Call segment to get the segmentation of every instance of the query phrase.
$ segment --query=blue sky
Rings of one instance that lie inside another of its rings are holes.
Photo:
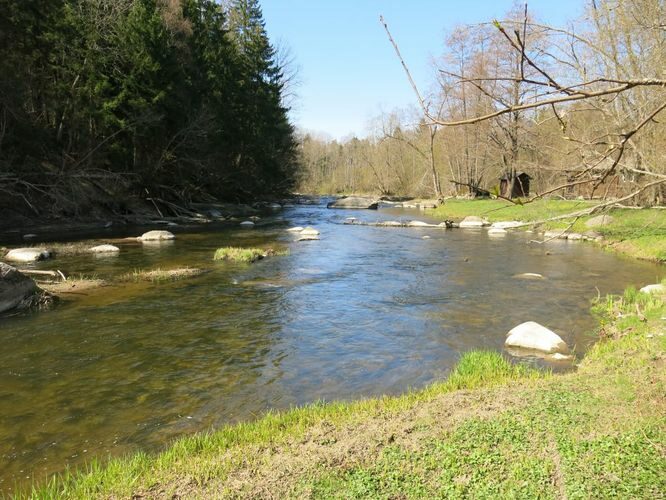
[[[301,129],[325,133],[335,138],[343,138],[353,134],[364,137],[370,119],[381,113],[412,106],[416,103],[413,93],[382,27],[378,15],[383,14],[419,87],[426,90],[434,81],[432,59],[442,53],[445,35],[457,25],[483,22],[502,17],[514,4],[513,0],[414,0],[410,1],[386,0],[261,0],[268,33],[274,44],[288,46],[299,68],[299,85],[292,112],[292,121]],[[553,25],[563,25],[583,12],[584,0],[533,0],[528,2],[530,11],[540,20]]]

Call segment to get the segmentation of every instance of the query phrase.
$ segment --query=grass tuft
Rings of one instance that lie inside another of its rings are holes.
[[[254,248],[224,247],[216,250],[214,256],[214,260],[225,260],[244,263],[251,263],[269,256],[281,255],[285,255],[289,252],[285,250],[279,250],[277,251],[271,248],[266,249]]]

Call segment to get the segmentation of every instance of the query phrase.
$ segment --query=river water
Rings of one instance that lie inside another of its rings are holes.
[[[535,235],[519,232],[490,238],[485,230],[394,228],[342,225],[348,215],[369,221],[387,219],[428,220],[417,212],[393,210],[367,211],[336,211],[318,205],[292,207],[265,218],[253,229],[208,226],[178,234],[174,244],[151,246],[125,244],[117,257],[76,256],[40,263],[38,267],[109,277],[137,269],[200,267],[212,270],[201,276],[174,282],[130,283],[75,295],[52,311],[0,319],[0,492],[11,493],[15,485],[44,480],[47,475],[92,460],[139,450],[156,451],[181,435],[255,417],[270,408],[282,409],[318,400],[346,400],[384,394],[398,394],[445,377],[462,352],[477,348],[501,350],[507,330],[522,322],[534,319],[559,333],[581,355],[594,340],[589,305],[593,296],[653,282],[665,273],[658,266],[617,257],[581,242],[554,241],[544,244],[528,244]],[[211,261],[216,247],[229,246],[288,246],[290,254],[247,265]],[[321,241],[296,242],[286,227],[312,225],[321,231]],[[518,280],[511,276],[527,271],[545,275],[545,280]],[[571,368],[571,364],[551,366],[556,370]]]

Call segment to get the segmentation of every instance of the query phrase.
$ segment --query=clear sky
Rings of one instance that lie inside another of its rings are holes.
[[[293,104],[292,121],[301,129],[326,133],[335,138],[342,138],[354,134],[360,137],[366,134],[369,120],[383,112],[413,106],[416,102],[413,93],[382,27],[379,22],[379,14],[383,15],[419,87],[426,90],[434,81],[432,59],[442,53],[445,35],[457,25],[485,22],[502,17],[515,3],[511,0],[261,0],[268,33],[274,44],[288,46],[299,69],[298,95]],[[585,0],[532,0],[527,3],[531,12],[538,19],[552,25],[564,25],[581,14]]]

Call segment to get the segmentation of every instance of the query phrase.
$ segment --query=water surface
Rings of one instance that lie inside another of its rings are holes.
[[[203,276],[175,282],[129,284],[78,295],[53,311],[0,320],[2,355],[0,366],[0,491],[11,492],[15,483],[43,480],[46,475],[90,460],[140,450],[157,451],[178,436],[254,417],[271,408],[285,408],[318,400],[346,400],[384,394],[397,394],[443,378],[462,353],[475,347],[501,350],[506,332],[520,322],[535,320],[558,332],[580,355],[594,341],[589,306],[591,297],[654,281],[664,273],[655,265],[623,259],[580,242],[554,241],[543,245],[527,243],[535,236],[517,231],[501,238],[489,237],[485,230],[456,230],[343,226],[344,217],[355,216],[367,220],[416,218],[415,214],[401,211],[333,211],[320,206],[298,206],[264,219],[265,225],[251,229],[208,227],[182,234],[170,245],[125,244],[117,257],[78,256],[41,263],[39,267],[109,277],[136,269],[199,267],[212,269]],[[215,248],[226,246],[288,246],[291,255],[267,259],[250,266],[211,261]],[[322,233],[320,241],[298,242],[285,229],[291,225],[315,225]],[[511,277],[520,272],[538,272],[548,279],[525,281]]]

